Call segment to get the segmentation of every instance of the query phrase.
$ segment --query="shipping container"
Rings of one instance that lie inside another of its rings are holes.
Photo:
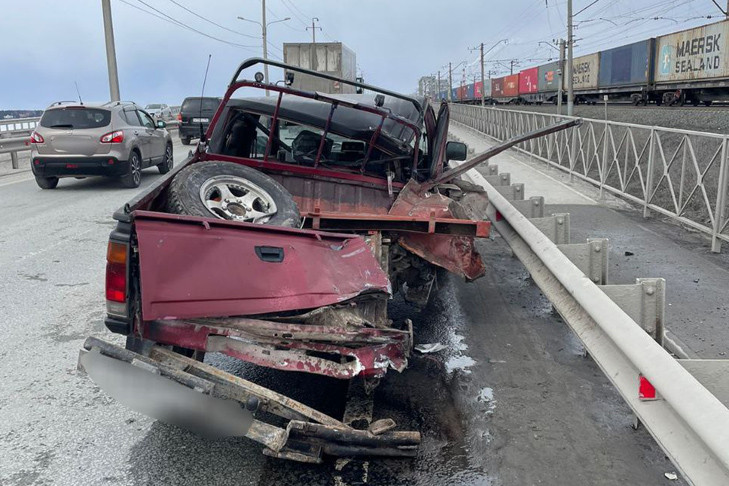
[[[599,75],[599,88],[609,88],[625,86],[644,85],[648,83],[651,78],[651,73],[654,39],[642,41],[600,52]]]
[[[573,59],[573,88],[576,90],[585,90],[596,89],[598,86],[599,60],[599,53],[596,53],[584,56]],[[564,75],[564,80],[563,89],[567,90],[568,83]]]
[[[460,100],[459,95],[459,88],[452,88],[451,91],[451,100],[454,101],[458,101]]]
[[[464,91],[464,99],[469,100],[473,100],[475,99],[474,94],[474,83],[471,83],[466,86]]]
[[[520,95],[525,94],[530,94],[538,92],[538,74],[539,68],[537,67],[527,69],[523,70],[519,73],[518,92]]]
[[[506,76],[505,75],[503,85],[503,97],[517,97],[519,93],[519,74],[512,75]]]
[[[538,67],[539,72],[538,91],[541,92],[557,92],[559,84],[559,75],[558,71],[559,67],[559,62],[554,62]]]
[[[504,77],[498,78],[492,78],[492,87],[491,96],[494,98],[499,98],[504,96],[503,88],[504,84]]]
[[[727,39],[729,35],[729,21],[720,22],[656,38],[655,53],[655,80],[656,84],[729,77],[729,58],[727,54]]]
[[[356,57],[354,52],[341,43],[284,43],[284,63],[291,65],[324,73],[351,81],[356,81]],[[308,91],[317,91],[325,93],[356,93],[356,87],[346,84],[315,77],[300,73],[295,73],[292,88]]]
[[[483,92],[483,96],[487,99],[491,97],[491,79],[485,79],[483,84],[479,81],[475,83],[474,90],[474,97],[476,100],[480,100]]]

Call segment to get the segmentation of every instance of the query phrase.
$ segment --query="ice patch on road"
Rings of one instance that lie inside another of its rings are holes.
[[[495,409],[496,405],[496,401],[494,398],[494,394],[493,389],[489,387],[485,387],[480,390],[477,399],[478,401],[487,404],[486,415],[492,415]]]
[[[476,364],[476,361],[470,357],[465,355],[457,355],[451,357],[447,360],[445,364],[446,370],[449,374],[456,370],[460,370],[467,375],[471,373],[470,367]]]

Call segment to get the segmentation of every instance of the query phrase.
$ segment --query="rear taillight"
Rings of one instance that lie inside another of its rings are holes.
[[[33,131],[30,137],[31,144],[32,143],[37,143],[41,144],[44,143],[44,138],[39,134],[35,131]]]
[[[178,113],[176,117],[178,121],[182,121],[182,117],[181,113]]]
[[[126,244],[109,241],[107,255],[106,278],[106,290],[107,312],[113,315],[127,316],[127,311],[126,303],[127,297],[127,267],[128,247]]]
[[[110,132],[104,135],[100,139],[100,143],[122,143],[124,140],[124,132],[121,130],[117,130],[119,131]]]

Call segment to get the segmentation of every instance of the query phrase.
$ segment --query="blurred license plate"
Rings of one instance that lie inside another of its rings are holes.
[[[205,123],[209,122],[209,119],[207,118],[194,118],[192,119],[193,123]]]

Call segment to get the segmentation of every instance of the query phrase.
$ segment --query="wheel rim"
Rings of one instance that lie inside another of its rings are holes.
[[[202,185],[200,191],[200,199],[209,211],[217,217],[224,219],[262,224],[268,222],[277,211],[276,205],[270,194],[259,186],[254,184],[245,178],[226,175],[220,175],[206,180]]]
[[[135,151],[132,155],[130,162],[130,170],[133,181],[135,185],[139,184],[141,180],[141,175],[140,164],[138,156]]]
[[[168,169],[172,168],[173,164],[173,158],[172,147],[168,145],[166,148],[166,165]]]

